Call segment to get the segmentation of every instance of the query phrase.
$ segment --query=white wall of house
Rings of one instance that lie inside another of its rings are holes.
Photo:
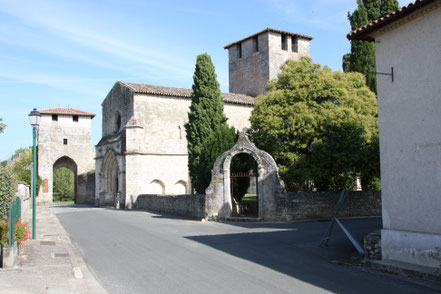
[[[377,72],[391,72],[391,67],[394,67],[394,82],[390,76],[377,75],[379,118],[383,213],[382,249],[384,258],[434,267],[439,267],[440,262],[433,258],[436,254],[435,247],[441,246],[441,65],[441,8],[439,0],[436,5],[429,5],[408,16],[385,27],[375,33]]]

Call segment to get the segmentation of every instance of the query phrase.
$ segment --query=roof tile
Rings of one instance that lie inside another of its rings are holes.
[[[38,111],[42,114],[51,114],[70,115],[89,116],[93,117],[92,118],[96,115],[93,113],[75,109],[69,107],[67,108],[58,107],[56,108],[41,110]]]
[[[120,81],[118,82],[128,87],[136,93],[157,95],[178,97],[187,98],[191,98],[192,90],[190,89],[170,87],[151,85],[147,84],[124,82]],[[250,105],[254,105],[254,98],[250,96],[242,94],[230,93],[221,93],[224,102],[236,104]]]

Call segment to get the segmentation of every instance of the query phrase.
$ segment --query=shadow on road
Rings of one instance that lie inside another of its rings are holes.
[[[257,232],[251,232],[232,234],[193,236],[185,237],[237,257],[277,271],[321,288],[338,293],[397,293],[396,285],[390,284],[390,278],[383,278],[373,274],[363,273],[350,264],[351,256],[356,252],[352,245],[339,228],[335,228],[327,247],[318,247],[321,240],[328,227],[329,222],[281,223],[234,223],[227,224],[253,229],[277,229],[281,231]],[[342,221],[355,238],[362,240],[363,236],[382,227],[381,218],[370,218],[366,219],[351,219]],[[398,293],[411,293],[404,287]],[[360,279],[360,273],[368,277]]]

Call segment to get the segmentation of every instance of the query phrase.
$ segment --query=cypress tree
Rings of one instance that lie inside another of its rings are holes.
[[[193,78],[192,94],[191,98],[192,100],[188,117],[188,123],[185,124],[188,153],[188,164],[191,182],[197,193],[204,193],[205,189],[208,185],[207,180],[207,174],[210,173],[214,161],[218,155],[230,148],[231,144],[227,145],[223,144],[220,148],[205,145],[207,144],[217,144],[220,140],[215,140],[213,136],[218,138],[223,136],[218,132],[231,132],[226,123],[227,119],[223,111],[223,102],[214,67],[212,63],[211,58],[208,54],[202,54],[197,56],[195,71]],[[201,154],[210,150],[210,156]],[[217,150],[213,154],[212,150]],[[235,129],[232,129],[233,134]],[[209,141],[210,136],[212,137]]]
[[[343,57],[343,70],[346,72],[358,72],[363,73],[366,77],[366,83],[369,88],[376,93],[376,77],[375,73],[376,69],[375,50],[375,46],[373,43],[353,40],[351,43],[351,53],[347,54]],[[397,0],[357,0],[358,7],[352,14],[348,13],[348,18],[350,22],[352,31],[368,23],[397,9],[398,9],[398,4]]]
[[[399,4],[397,0],[384,0],[381,7],[381,16],[387,15],[388,14],[398,9],[399,8]]]

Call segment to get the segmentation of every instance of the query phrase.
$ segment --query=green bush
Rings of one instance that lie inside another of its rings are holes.
[[[64,167],[58,169],[54,172],[53,193],[53,197],[54,201],[74,201],[75,195],[75,176],[73,172],[69,169]]]
[[[0,167],[0,220],[5,220],[8,216],[9,208],[9,204],[14,198],[16,193],[17,187],[17,180],[12,170],[6,167]]]
[[[2,221],[0,224],[0,246],[7,246],[9,241],[9,226],[7,222],[6,221]]]

